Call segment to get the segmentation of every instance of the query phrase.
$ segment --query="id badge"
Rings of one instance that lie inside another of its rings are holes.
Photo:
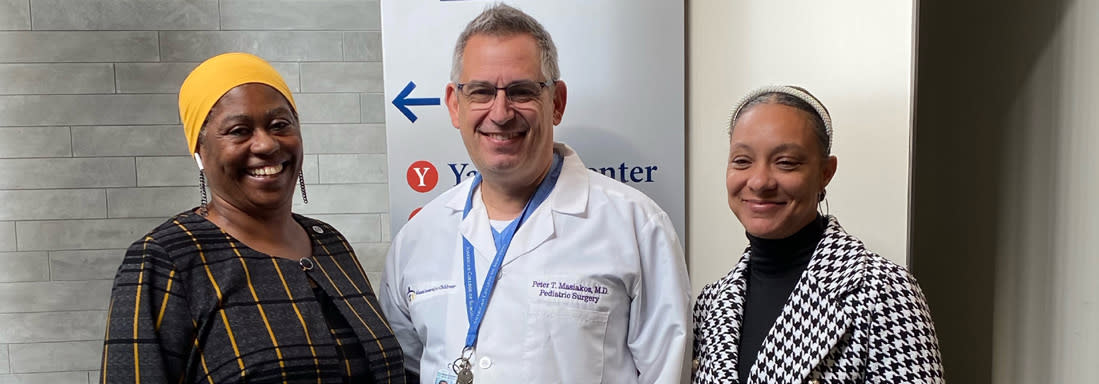
[[[457,382],[457,378],[456,374],[452,371],[444,368],[438,371],[432,384],[454,384]]]

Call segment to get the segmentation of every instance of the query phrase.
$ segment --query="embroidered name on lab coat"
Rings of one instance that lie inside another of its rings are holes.
[[[418,287],[408,286],[406,294],[409,304],[419,299],[423,299],[443,293],[456,288],[457,286],[448,282],[436,282],[432,283],[422,284]]]
[[[576,302],[596,304],[609,293],[609,288],[596,283],[572,282],[557,280],[533,280],[530,286],[537,297],[551,299],[557,301]]]

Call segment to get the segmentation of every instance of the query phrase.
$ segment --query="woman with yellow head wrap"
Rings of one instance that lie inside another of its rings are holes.
[[[291,213],[294,188],[300,184],[304,200],[301,130],[294,98],[279,74],[266,61],[246,53],[230,53],[213,57],[197,67],[182,84],[179,96],[180,114],[190,151],[199,167],[202,205],[174,216],[131,245],[116,277],[108,320],[101,379],[103,383],[138,382],[166,383],[289,382],[332,383],[404,383],[401,349],[384,319],[378,314],[376,298],[364,272],[347,240],[329,224]]]

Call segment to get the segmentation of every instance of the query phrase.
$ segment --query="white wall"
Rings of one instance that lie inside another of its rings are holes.
[[[833,153],[839,158],[838,172],[828,189],[830,212],[838,217],[847,230],[864,240],[871,249],[896,262],[905,264],[907,244],[910,136],[913,52],[913,1],[848,0],[823,2],[804,0],[757,1],[697,0],[688,2],[688,107],[689,221],[687,241],[691,279],[695,292],[730,271],[747,244],[743,229],[728,208],[724,183],[728,145],[727,126],[732,106],[748,91],[762,85],[791,84],[804,86],[822,100],[832,115],[835,133]]]

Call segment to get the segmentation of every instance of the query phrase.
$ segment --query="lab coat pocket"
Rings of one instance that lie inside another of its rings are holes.
[[[448,299],[458,291],[457,286],[449,281],[424,282],[407,286],[406,294],[410,315],[417,332],[425,338],[428,345],[443,345],[445,333],[442,329],[435,329],[435,325],[446,321],[448,314]]]
[[[602,382],[604,354],[604,345],[609,313],[553,303],[531,303],[528,308],[526,336],[524,342],[524,363],[527,367],[526,372],[529,376],[527,382],[536,383],[559,383],[577,384]]]

